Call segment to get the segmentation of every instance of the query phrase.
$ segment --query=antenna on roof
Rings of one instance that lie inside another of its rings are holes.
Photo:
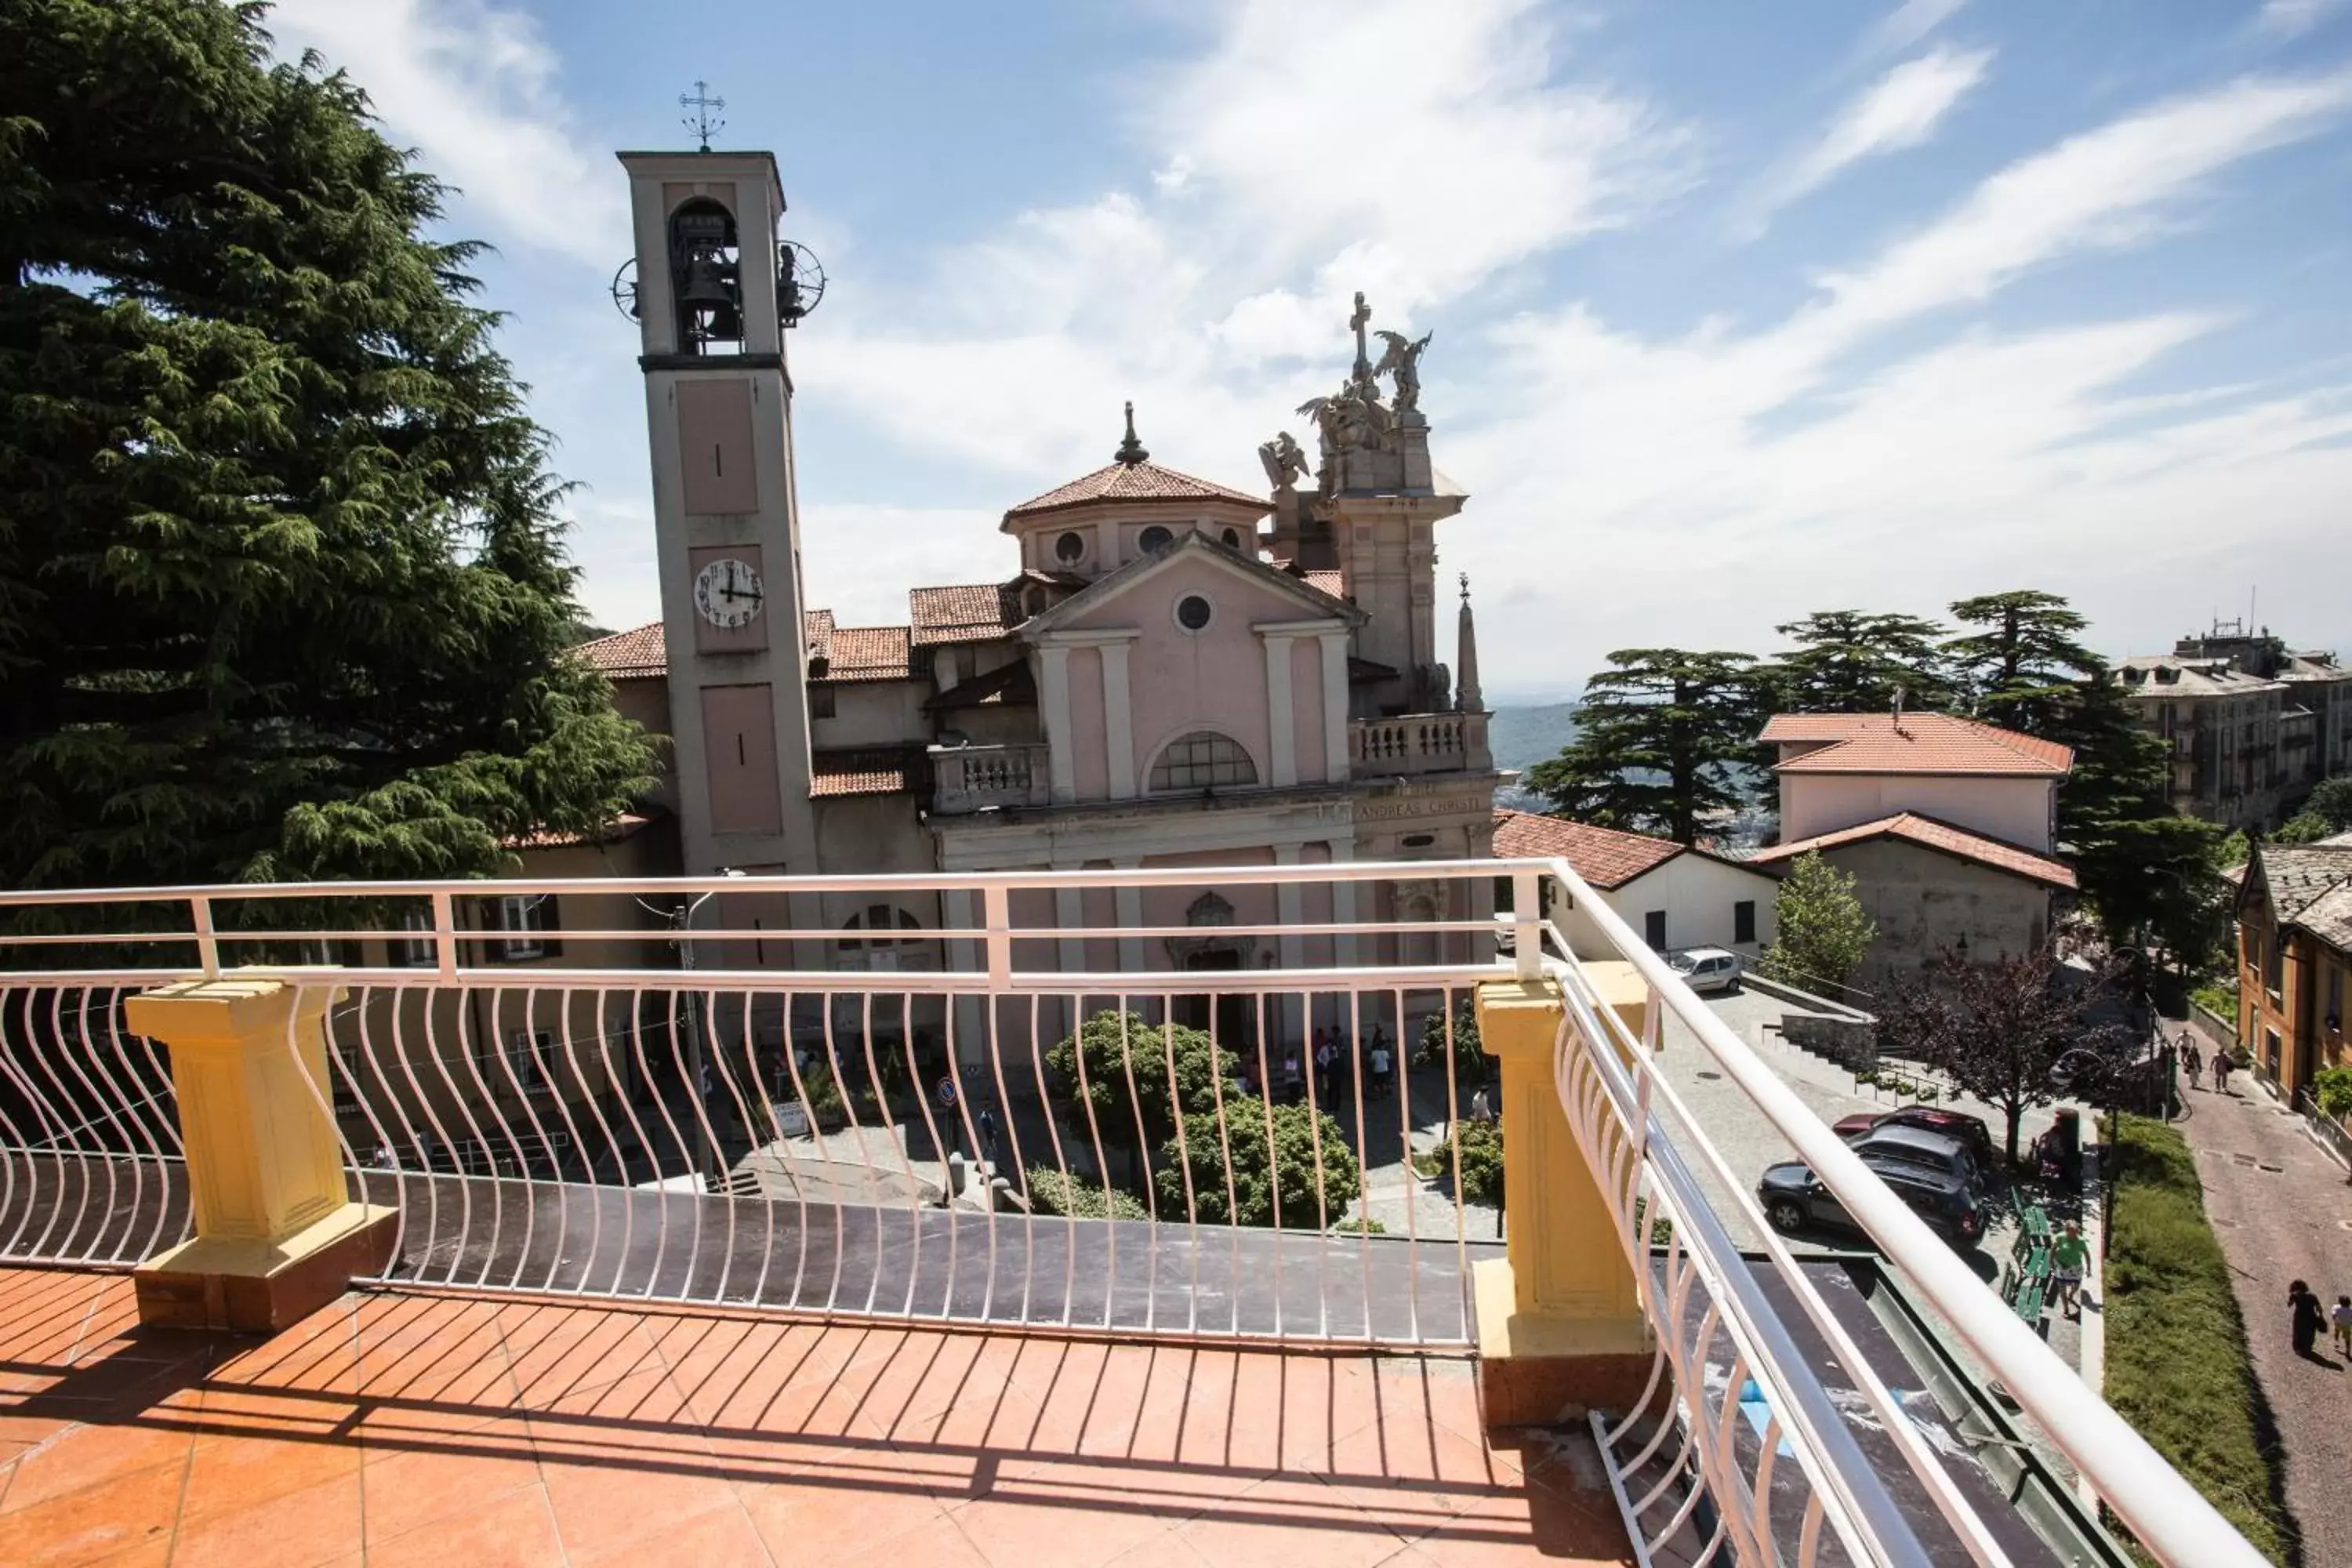
[[[1906,689],[1900,683],[1894,688],[1892,706],[1892,727],[1895,732],[1902,733],[1902,721]]]

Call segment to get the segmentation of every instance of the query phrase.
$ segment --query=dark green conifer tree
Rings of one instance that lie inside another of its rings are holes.
[[[466,269],[478,247],[433,237],[444,189],[377,132],[359,86],[316,65],[273,62],[260,6],[212,0],[0,0],[0,808],[12,828],[0,850],[0,881],[18,885],[163,883],[226,879],[459,875],[495,868],[501,837],[530,826],[593,831],[647,787],[652,760],[645,735],[615,713],[602,679],[564,656],[579,616],[555,509],[562,489]]]

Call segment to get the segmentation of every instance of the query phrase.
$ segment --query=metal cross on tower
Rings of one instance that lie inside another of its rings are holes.
[[[709,153],[712,134],[725,128],[725,120],[716,117],[716,111],[726,108],[726,100],[708,94],[707,81],[697,79],[692,95],[679,95],[679,107],[691,110],[690,116],[682,117],[681,123],[697,136],[701,153]]]

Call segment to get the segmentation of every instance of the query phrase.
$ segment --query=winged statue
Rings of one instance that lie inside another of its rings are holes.
[[[1260,445],[1258,452],[1271,485],[1277,491],[1293,488],[1298,479],[1307,477],[1310,470],[1309,461],[1304,450],[1288,431],[1281,431],[1275,439]]]
[[[1434,333],[1426,333],[1417,340],[1410,340],[1404,334],[1381,329],[1376,334],[1385,343],[1385,353],[1374,370],[1375,374],[1394,374],[1394,408],[1400,414],[1417,410],[1420,389],[1418,361]]]

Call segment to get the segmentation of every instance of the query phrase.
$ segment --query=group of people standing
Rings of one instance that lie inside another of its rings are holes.
[[[1307,1072],[1311,1066],[1316,1103],[1327,1109],[1338,1104],[1355,1060],[1361,1060],[1364,1093],[1370,1100],[1391,1098],[1395,1090],[1396,1056],[1383,1025],[1376,1023],[1361,1042],[1360,1055],[1352,1048],[1340,1029],[1326,1026],[1314,1030],[1303,1060],[1300,1045],[1285,1044],[1272,1070],[1269,1097],[1280,1104],[1300,1103],[1307,1098]],[[1239,1079],[1244,1091],[1254,1091],[1255,1063],[1244,1059]]]
[[[2207,1064],[2192,1033],[2184,1029],[2178,1038],[2179,1059],[2191,1088],[2199,1087]],[[2228,1075],[2236,1068],[2236,1064],[2229,1052],[2216,1047],[2210,1061],[2212,1087],[2216,1092],[2228,1093]]]

